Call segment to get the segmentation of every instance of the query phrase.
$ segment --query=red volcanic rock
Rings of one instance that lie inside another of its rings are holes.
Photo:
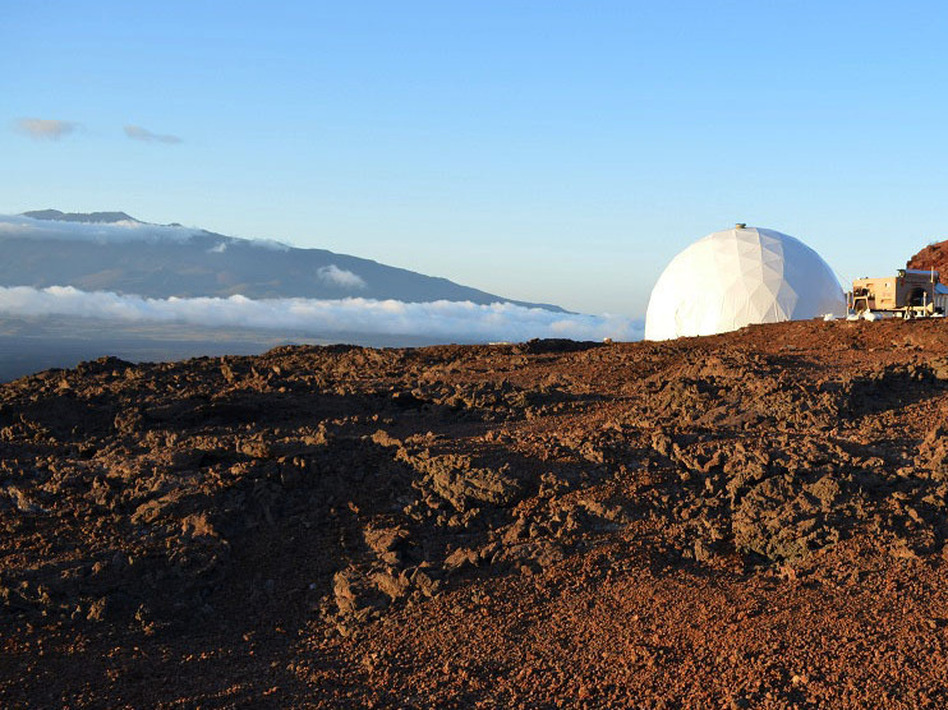
[[[908,260],[906,267],[912,269],[928,270],[933,268],[939,272],[939,279],[943,284],[948,284],[948,241],[943,241],[930,244],[925,247]]]
[[[0,385],[0,707],[712,707],[945,707],[948,703],[948,444],[948,324],[943,320],[877,322],[799,322],[749,327],[730,334],[657,343],[602,344],[550,341],[513,345],[376,350],[346,346],[277,348],[263,356],[138,365],[109,358]]]

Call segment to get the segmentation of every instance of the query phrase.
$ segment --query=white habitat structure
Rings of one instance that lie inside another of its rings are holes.
[[[833,271],[815,251],[794,237],[769,229],[750,228],[739,224],[735,228],[712,233],[683,250],[669,263],[652,290],[646,316],[645,340],[665,340],[679,337],[708,335],[730,331],[751,324],[807,319],[830,314],[835,317],[846,317],[847,309],[844,294]]]

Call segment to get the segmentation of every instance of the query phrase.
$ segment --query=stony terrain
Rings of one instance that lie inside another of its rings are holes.
[[[512,345],[376,350],[342,346],[279,348],[264,355],[146,365],[104,359],[0,384],[0,698],[2,707],[649,707],[654,708],[945,707],[948,693],[948,322],[808,322],[752,327],[727,335],[662,343],[606,344],[541,341]]]

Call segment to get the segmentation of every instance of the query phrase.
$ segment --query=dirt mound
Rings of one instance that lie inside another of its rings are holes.
[[[940,277],[939,280],[943,283],[948,284],[948,241],[933,242],[922,249],[907,261],[906,268],[924,270],[934,269],[939,272]]]
[[[948,478],[948,329],[941,321],[811,322],[752,327],[727,335],[662,343],[604,344],[543,341],[513,345],[377,350],[345,346],[279,348],[261,356],[139,366],[109,358],[0,385],[0,641],[4,658],[0,694],[4,706],[310,706],[314,707],[617,706],[665,707],[942,706],[946,701]]]

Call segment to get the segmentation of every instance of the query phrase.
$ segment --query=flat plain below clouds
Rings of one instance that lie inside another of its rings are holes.
[[[523,341],[535,338],[566,338],[578,340],[637,340],[643,337],[644,321],[620,316],[564,313],[503,303],[484,305],[463,301],[438,301],[422,303],[354,298],[332,300],[295,298],[253,300],[242,296],[154,299],[102,291],[88,292],[71,287],[57,286],[40,289],[18,286],[0,288],[0,313],[12,316],[31,317],[47,315],[118,320],[127,323],[182,323],[205,327],[241,327],[275,331],[284,329],[316,335],[341,332],[355,334],[418,337],[435,342],[474,343],[496,341]]]

